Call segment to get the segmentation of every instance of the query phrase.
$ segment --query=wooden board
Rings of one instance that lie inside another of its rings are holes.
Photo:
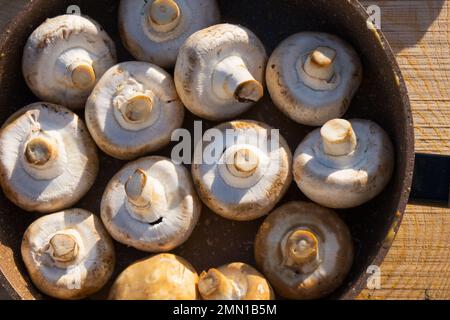
[[[380,0],[376,1],[362,0],[363,5],[378,4],[381,9],[382,30],[387,36],[396,55],[406,81],[411,101],[415,123],[416,151],[426,153],[450,154],[450,0]],[[382,266],[381,290],[366,290],[360,295],[360,299],[450,299],[450,210],[413,206],[408,206],[402,226],[392,247]]]
[[[450,0],[361,0],[365,7],[374,4],[380,6],[382,28],[395,52],[407,83],[414,114],[417,152],[450,154]],[[450,210],[413,206],[408,206],[403,223],[391,250],[381,268],[381,290],[366,290],[360,295],[359,299],[450,299]],[[28,0],[0,0],[0,30]],[[6,297],[0,290],[0,299]]]

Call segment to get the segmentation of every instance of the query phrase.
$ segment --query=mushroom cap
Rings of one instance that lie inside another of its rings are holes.
[[[331,293],[341,285],[350,269],[353,262],[353,246],[351,236],[348,228],[335,212],[312,203],[302,202],[290,202],[277,209],[265,220],[257,234],[255,242],[255,257],[257,264],[280,296],[290,299],[315,299],[323,297]],[[305,273],[294,271],[285,265],[280,251],[283,240],[288,234],[298,228],[306,228],[312,230],[318,238],[318,249],[320,258],[319,265]]]
[[[46,103],[35,103],[21,109],[10,117],[0,132],[0,184],[6,196],[18,206],[25,210],[46,213],[58,211],[70,207],[79,201],[90,189],[94,183],[97,176],[99,164],[97,149],[81,119],[74,113],[62,106]],[[54,143],[53,153],[58,154],[58,161],[54,166],[40,171],[27,163],[27,148],[28,142],[42,137],[46,138]]]
[[[119,28],[121,37],[124,45],[128,50],[137,60],[150,62],[166,68],[175,66],[179,50],[188,37],[197,31],[220,22],[220,13],[216,0],[175,0],[180,10],[180,19],[177,26],[173,30],[166,32],[158,32],[149,24],[146,12],[148,12],[153,1],[122,0],[120,4],[119,15]]]
[[[324,153],[320,129],[317,129],[309,134],[298,147],[294,156],[294,178],[302,192],[309,198],[317,203],[330,208],[350,208],[358,206],[374,198],[386,187],[392,176],[395,162],[392,143],[384,130],[377,124],[368,120],[355,119],[350,121],[357,138],[356,150],[347,156],[337,157],[330,156]]]
[[[100,79],[104,72],[116,63],[116,52],[114,43],[101,26],[90,18],[76,15],[62,15],[51,19],[48,19],[35,30],[29,38],[25,47],[22,64],[23,75],[28,85],[35,95],[42,100],[64,105],[71,109],[78,109],[83,108],[87,99],[93,88],[93,84],[80,87],[75,87],[63,79],[65,70],[58,69],[67,62],[77,63],[87,60],[92,64],[90,77],[95,76],[93,80]],[[82,82],[90,79],[81,77],[77,80]]]
[[[111,290],[109,300],[197,300],[198,296],[197,289],[198,275],[193,266],[188,262],[182,258],[172,254],[159,254],[133,264],[123,271],[114,284]]]
[[[251,74],[260,84],[264,84],[264,75],[267,58],[266,52],[262,43],[253,32],[243,27],[230,24],[219,24],[199,31],[189,37],[181,48],[175,68],[175,83],[181,99],[187,108],[196,115],[209,120],[220,121],[236,117],[245,112],[252,106],[255,102],[240,102],[235,99],[224,99],[217,96],[212,89],[212,77],[218,63],[231,56],[240,57],[244,62],[246,67]]]
[[[172,132],[176,129],[181,127],[184,119],[184,108],[177,94],[171,75],[159,67],[145,62],[125,62],[117,65],[108,70],[97,84],[86,104],[85,117],[90,132],[100,149],[111,156],[123,160],[131,160],[157,150],[170,143]],[[152,107],[147,116],[147,120],[142,124],[131,124],[129,128],[122,122],[124,118],[118,116],[119,111],[130,97],[139,95],[151,100]]]
[[[174,164],[170,159],[155,156],[140,159],[127,165],[112,178],[106,189],[101,202],[101,217],[108,231],[117,241],[140,250],[150,252],[167,252],[184,243],[190,236],[199,219],[201,211],[201,203],[196,194],[188,171],[183,166]],[[126,183],[136,170],[142,170],[152,179],[156,180],[163,193],[154,205],[155,221],[141,221],[133,217],[126,204],[128,200],[125,188]]]
[[[72,209],[45,216],[35,221],[27,230],[24,235],[21,248],[22,257],[29,274],[33,282],[40,291],[54,298],[72,300],[85,298],[97,292],[107,283],[113,272],[115,263],[115,255],[113,243],[99,219],[88,211],[80,209]],[[77,237],[79,251],[77,259],[67,267],[57,266],[48,251],[49,242],[54,235],[68,230]]]
[[[208,275],[210,272],[204,272],[200,275],[199,286],[199,290],[204,300],[274,300],[274,293],[267,279],[253,267],[244,263],[230,263],[212,271],[218,272],[229,281],[231,287],[231,291],[221,291],[219,290],[209,295],[202,294],[202,282],[208,286]]]
[[[201,159],[201,155],[205,155],[205,152],[213,146],[220,147],[221,153],[217,156],[218,160],[211,163],[204,161],[192,164],[192,174],[199,196],[211,210],[228,219],[240,221],[247,221],[257,219],[269,213],[281,199],[287,191],[292,180],[291,166],[292,162],[292,154],[284,138],[278,134],[279,139],[271,134],[272,128],[263,123],[245,120],[224,123],[214,128],[222,134],[223,139],[215,139],[211,142],[204,141],[195,148],[194,159]],[[240,147],[247,148],[260,156],[258,167],[252,176],[240,178],[234,177],[232,173],[227,170],[227,156]],[[227,141],[227,130],[233,130],[237,137],[236,141]],[[255,133],[259,139],[245,139]],[[276,141],[278,146],[271,147],[271,141]]]
[[[292,120],[305,125],[317,126],[322,125],[329,120],[340,117],[346,113],[353,97],[357,91],[362,81],[362,64],[355,50],[343,40],[333,35],[316,32],[302,32],[293,35],[282,42],[273,53],[268,62],[266,74],[266,79],[269,92],[275,105]],[[331,90],[314,90],[302,81],[300,73],[300,62],[304,62],[309,54],[318,47],[333,48],[337,54],[334,64],[335,77],[327,83]]]

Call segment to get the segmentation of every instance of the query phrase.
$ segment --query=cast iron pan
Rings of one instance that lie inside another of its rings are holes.
[[[260,0],[256,1],[222,0],[220,4],[223,21],[243,25],[254,31],[264,43],[269,54],[286,37],[300,31],[323,31],[337,34],[351,43],[360,54],[364,67],[364,81],[345,118],[359,117],[374,120],[387,130],[395,145],[396,157],[396,169],[392,181],[381,195],[366,205],[350,210],[340,212],[350,228],[356,249],[355,263],[344,284],[328,298],[337,299],[353,299],[365,286],[368,275],[366,271],[371,264],[380,265],[388,250],[399,227],[409,196],[414,166],[414,145],[412,118],[406,89],[398,66],[388,44],[383,35],[367,28],[367,15],[363,7],[356,1],[302,0]],[[12,21],[0,40],[0,123],[16,110],[30,103],[38,101],[30,92],[21,76],[21,60],[23,47],[29,34],[47,18],[66,13],[69,5],[78,5],[83,13],[97,20],[116,41],[120,61],[134,60],[122,46],[118,35],[117,24],[117,9],[119,1],[103,0],[90,1],[62,0],[34,0]],[[247,223],[232,222],[223,219],[204,208],[201,219],[189,241],[173,252],[189,260],[198,271],[236,261],[246,262],[254,265],[252,246],[256,232],[263,219]],[[26,228],[39,215],[23,212],[13,205],[0,192],[0,281],[14,299],[39,299],[46,298],[36,290],[26,273],[20,255],[21,238]],[[293,151],[309,131],[315,128],[298,125],[280,114],[267,95],[261,102],[241,118],[263,121],[280,130]],[[102,194],[108,181],[125,163],[101,154],[101,172],[95,186],[77,206],[98,213]],[[149,255],[116,243],[118,261],[115,272],[115,277],[132,262]],[[282,203],[293,200],[307,200],[293,183]],[[184,124],[185,128],[192,128],[195,117],[188,113]],[[172,145],[157,154],[169,156]],[[108,287],[93,298],[104,298],[108,291]],[[209,122],[203,122],[204,131],[217,124]]]

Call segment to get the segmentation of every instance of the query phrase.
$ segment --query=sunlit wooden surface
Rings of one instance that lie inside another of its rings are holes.
[[[380,6],[382,11],[382,28],[395,52],[407,83],[414,115],[416,139],[416,150],[420,152],[450,154],[450,0],[363,0],[362,3],[366,6],[373,4]],[[382,267],[381,290],[366,290],[360,295],[360,299],[450,299],[450,210],[413,206],[409,205],[402,226],[391,249]],[[0,30],[21,7],[31,0],[0,0]],[[7,297],[0,290],[0,299]]]
[[[415,121],[416,152],[450,154],[450,0],[385,0],[373,1],[363,0],[363,5],[376,4],[382,8],[382,28],[395,52],[407,84]],[[382,266],[382,290],[366,290],[361,294],[360,299],[450,299],[450,210],[415,206],[408,206],[402,226],[390,251]]]

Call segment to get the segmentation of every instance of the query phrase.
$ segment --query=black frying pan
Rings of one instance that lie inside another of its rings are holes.
[[[373,264],[380,265],[388,250],[399,227],[409,197],[414,167],[414,142],[412,118],[406,88],[394,56],[383,35],[367,28],[366,21],[368,17],[364,9],[357,1],[303,0],[260,0],[256,1],[220,0],[223,21],[245,25],[256,33],[264,43],[269,53],[286,37],[300,31],[322,31],[337,34],[352,44],[360,54],[364,67],[364,79],[361,87],[351,106],[346,118],[358,117],[374,120],[386,129],[395,145],[396,157],[395,173],[390,184],[381,195],[369,203],[357,208],[339,212],[349,226],[354,239],[356,251],[355,263],[345,282],[330,298],[352,299],[366,286],[367,267]],[[117,27],[117,6],[119,1],[103,0],[90,1],[78,0],[34,0],[27,5],[10,24],[0,41],[0,122],[26,104],[37,101],[26,86],[21,74],[21,63],[22,51],[27,38],[33,30],[47,18],[66,13],[68,5],[78,5],[83,13],[99,21],[117,43],[120,61],[133,60],[120,43]],[[205,207],[201,220],[190,240],[175,252],[190,261],[199,271],[234,261],[247,262],[254,265],[252,245],[257,230],[262,220],[245,223],[227,221],[210,212]],[[20,255],[20,245],[23,232],[38,215],[23,212],[12,204],[0,192],[0,281],[14,298],[31,299],[45,298],[35,289],[25,271]],[[439,172],[439,168],[444,165],[450,168],[448,159],[419,155],[417,163],[416,188],[412,193],[417,200],[448,205],[448,192],[449,170]],[[271,119],[269,124],[280,129],[293,151],[307,133],[314,129],[294,123],[281,114],[267,97],[241,118],[254,119]],[[108,181],[124,164],[101,153],[101,173],[97,182],[89,193],[77,206],[98,213],[102,193]],[[116,244],[118,260],[115,276],[132,262],[148,255]],[[292,185],[283,202],[306,199],[296,187]],[[189,113],[183,126],[192,129],[195,117]],[[172,145],[158,154],[169,156]],[[96,298],[104,298],[109,288],[105,288]],[[211,127],[216,123],[204,122],[204,129]],[[207,244],[207,239],[213,242],[211,246]],[[433,177],[433,181],[427,181],[427,177]]]

